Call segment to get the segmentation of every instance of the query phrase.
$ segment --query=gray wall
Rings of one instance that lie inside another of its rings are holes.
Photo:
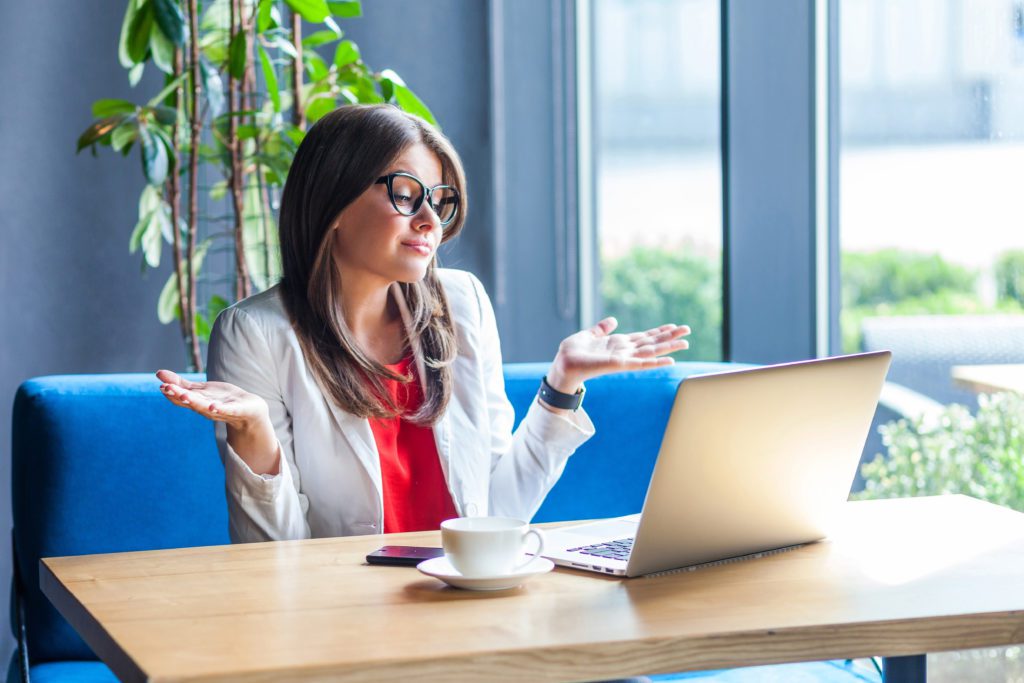
[[[149,372],[161,367],[183,368],[185,359],[175,326],[162,326],[155,317],[156,298],[170,271],[166,260],[159,270],[140,277],[139,259],[126,251],[143,179],[136,154],[126,160],[104,148],[98,158],[74,154],[76,138],[89,123],[91,102],[104,96],[140,100],[158,91],[160,80],[152,66],[134,96],[116,54],[124,1],[73,3],[46,0],[20,4],[0,22],[0,89],[6,106],[0,119],[0,311],[4,350],[0,357],[0,390],[4,413],[0,423],[0,639],[0,661],[5,666],[13,644],[6,624],[10,560],[6,533],[10,526],[10,415],[16,386],[31,376],[62,373]],[[366,17],[342,23],[345,30],[362,48],[366,61],[376,69],[394,68],[430,105],[463,156],[469,178],[473,206],[468,227],[443,262],[476,272],[490,287],[493,249],[488,232],[491,199],[486,2],[436,1],[427,6],[415,0],[377,0],[366,3]]]
[[[162,366],[180,367],[183,356],[174,327],[164,327],[155,319],[155,303],[170,270],[167,266],[140,278],[138,260],[127,253],[128,240],[136,219],[136,203],[142,184],[139,161],[105,153],[98,159],[74,153],[78,134],[91,122],[90,102],[101,97],[131,97],[131,92],[116,56],[123,2],[70,3],[53,1],[21,3],[0,22],[0,87],[5,103],[0,124],[0,302],[4,351],[0,356],[0,396],[3,402],[0,436],[3,464],[0,468],[0,606],[3,625],[0,658],[5,665],[13,644],[6,626],[8,611],[10,502],[9,497],[11,408],[18,383],[37,374],[146,371]],[[160,81],[147,79],[138,87],[149,92]]]

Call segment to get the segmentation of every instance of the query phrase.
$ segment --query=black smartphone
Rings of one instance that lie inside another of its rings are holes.
[[[409,546],[389,546],[382,547],[366,556],[366,560],[368,564],[399,566],[415,566],[425,560],[443,556],[444,552],[442,548]]]

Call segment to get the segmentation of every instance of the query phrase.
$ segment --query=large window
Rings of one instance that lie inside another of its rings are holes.
[[[691,325],[690,350],[679,356],[689,360],[722,358],[722,215],[720,139],[719,0],[597,0],[593,1],[594,62],[595,214],[599,260],[598,316],[616,315],[623,330],[643,329],[666,321]]]
[[[978,387],[962,380],[981,365],[998,365],[997,375],[1024,361],[1024,227],[1020,201],[1024,162],[1024,3],[1019,0],[841,0],[841,82],[840,228],[843,347],[847,351],[889,348],[895,353],[888,380],[913,392],[892,403],[893,417],[909,418],[881,426],[885,439],[872,435],[867,456],[884,453],[864,469],[868,496],[881,497],[961,492],[1023,510],[1024,400],[1010,393],[979,397]],[[954,653],[930,658],[929,674],[938,680],[1019,681],[1024,666],[1019,648]]]
[[[908,316],[965,314],[1024,313],[1020,287],[1024,260],[1024,233],[1019,199],[1024,150],[1024,5],[1018,0],[842,0],[841,7],[842,139],[840,203],[844,308],[842,322],[845,351],[875,345],[874,337],[896,340],[894,329],[904,329],[910,338],[916,331]],[[965,347],[969,338],[946,340],[951,354],[961,353],[966,363],[980,350]],[[940,378],[949,391],[926,390],[942,402],[971,399]],[[923,331],[940,322],[934,317],[915,326]],[[880,321],[880,317],[900,316],[901,321]]]

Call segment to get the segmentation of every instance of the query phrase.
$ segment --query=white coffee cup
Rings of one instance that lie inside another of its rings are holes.
[[[458,572],[467,577],[486,577],[508,575],[524,567],[543,553],[543,536],[539,530],[529,528],[527,523],[517,519],[498,517],[463,517],[446,520],[441,523],[442,543],[446,558]],[[536,538],[537,546],[533,557],[521,560],[526,550],[527,539],[532,536]]]

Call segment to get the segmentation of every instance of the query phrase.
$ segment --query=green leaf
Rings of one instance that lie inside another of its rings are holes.
[[[127,0],[125,14],[123,19],[121,31],[119,36],[118,53],[119,62],[125,69],[130,69],[137,63],[131,59],[128,50],[129,37],[131,34],[131,28],[138,10],[139,0]]]
[[[204,342],[209,342],[211,331],[211,327],[206,317],[196,311],[194,325],[195,333],[200,340]]]
[[[129,80],[130,86],[134,88],[138,83],[143,75],[145,63],[141,62],[132,67],[129,72]]]
[[[259,33],[262,33],[268,29],[271,25],[271,9],[273,6],[273,0],[260,0],[258,10],[257,29]]]
[[[320,30],[322,31],[317,31],[303,38],[302,44],[305,49],[311,49],[337,40],[340,37],[332,31],[326,30]]]
[[[344,18],[353,18],[362,16],[361,2],[358,0],[328,0],[327,4],[332,15]]]
[[[129,28],[129,33],[127,43],[127,54],[133,64],[143,62],[147,55],[151,33],[154,25],[153,8],[148,0],[142,0]]]
[[[278,86],[277,77],[273,66],[262,44],[257,44],[259,57],[267,91],[273,103],[275,113],[281,111],[280,92]]]
[[[237,138],[241,139],[256,138],[259,134],[260,130],[258,126],[250,124],[243,124],[236,127]]]
[[[321,81],[329,75],[329,70],[325,61],[315,52],[304,55],[305,68],[311,80],[315,82]]]
[[[322,22],[325,27],[336,34],[339,39],[343,36],[343,32],[337,23],[333,18],[329,16]]]
[[[358,47],[350,40],[343,40],[338,45],[335,52],[334,60],[334,64],[340,68],[352,63],[359,61],[360,57],[360,53]]]
[[[212,296],[208,305],[208,318],[211,322],[215,322],[220,313],[231,305],[229,301],[217,295]]]
[[[303,140],[306,132],[297,127],[292,125],[288,125],[283,132],[297,147]]]
[[[224,67],[228,56],[228,48],[229,34],[228,30],[214,29],[209,32],[201,35],[199,46],[201,54],[214,65],[219,69]]]
[[[315,92],[310,98],[306,100],[306,114],[307,120],[310,124],[314,123],[328,113],[332,111],[336,108],[336,101],[329,91],[327,92]]]
[[[421,117],[436,127],[440,128],[435,117],[428,107],[407,87],[402,79],[393,71],[388,69],[381,72],[381,82],[389,81],[392,85],[395,102],[405,111]]]
[[[134,229],[130,241],[129,247],[130,253],[135,253],[141,246],[144,256],[144,262],[150,267],[155,268],[159,266],[161,253],[163,232],[165,228],[165,224],[169,224],[169,209],[163,201],[157,188],[147,184],[140,196],[139,207],[139,220]]]
[[[174,124],[177,120],[177,110],[171,107],[159,105],[149,109],[152,113],[155,120],[163,125],[170,126]]]
[[[151,213],[145,233],[142,237],[141,243],[146,264],[152,268],[159,267],[163,241],[164,225],[168,225],[169,221],[161,206]]]
[[[290,40],[284,36],[278,34],[270,43],[270,45],[276,47],[289,57],[293,59],[297,58],[298,54],[296,48]]]
[[[155,96],[149,100],[146,106],[149,107],[154,107],[163,103],[168,96],[175,91],[178,86],[190,75],[187,72],[180,75],[167,83],[163,89]]]
[[[116,99],[101,99],[93,103],[92,108],[92,113],[94,117],[105,117],[120,114],[130,114],[135,113],[136,108],[135,104],[126,100]]]
[[[205,97],[209,106],[211,117],[217,117],[225,110],[225,100],[223,83],[218,70],[216,69],[204,59],[200,59],[200,64],[201,68],[202,88]]]
[[[394,96],[396,101],[403,110],[421,117],[439,129],[441,128],[435,117],[431,111],[411,90],[404,86],[399,86],[395,85]]]
[[[153,0],[154,7],[155,21],[161,32],[173,45],[183,46],[185,42],[185,18],[177,0]]]
[[[128,115],[120,114],[106,117],[95,122],[81,134],[77,142],[76,153],[88,146],[99,142],[113,131]]]
[[[178,304],[178,279],[180,274],[184,274],[185,258],[182,259],[181,273],[173,271],[161,292],[158,302],[158,318],[161,323],[167,324],[180,317],[181,313]],[[208,238],[196,246],[192,262],[192,276],[197,276],[201,269],[203,261],[212,240]]]
[[[384,99],[377,89],[377,83],[374,79],[364,75],[359,75],[356,80],[355,86],[353,90],[360,103],[383,103]]]
[[[265,211],[261,198],[259,184],[251,183],[245,188],[243,198],[243,232],[246,249],[246,261],[254,286],[260,291],[264,290],[280,278],[280,252],[278,242],[278,232],[273,215]]]
[[[206,6],[207,8],[200,19],[199,29],[201,35],[213,31],[222,31],[226,32],[230,27],[230,19],[231,7],[230,0],[214,0]]]
[[[156,139],[146,126],[139,126],[139,137],[142,143],[142,160],[144,173],[149,184],[161,186],[166,179],[168,168],[168,155],[165,147],[160,140]]]
[[[222,179],[214,184],[210,189],[208,194],[211,199],[216,201],[222,199],[226,196],[228,187],[228,182],[226,179]]]
[[[156,29],[151,31],[149,45],[153,61],[160,70],[166,74],[172,74],[174,69],[174,58],[175,46],[160,30]]]
[[[133,119],[128,119],[112,131],[111,138],[111,142],[112,148],[116,151],[122,151],[125,146],[135,141],[138,136],[138,127],[137,122]]]
[[[155,210],[160,206],[162,199],[158,188],[151,185],[146,185],[140,194],[138,206],[138,218],[140,220]]]
[[[158,299],[157,311],[160,322],[166,325],[176,319],[179,308],[178,301],[178,273],[172,272],[164,286]]]
[[[229,73],[236,79],[241,79],[244,75],[246,63],[247,43],[246,32],[240,31],[233,36],[229,48]]]
[[[306,20],[310,22],[317,23],[323,22],[330,14],[326,0],[286,0],[286,2],[292,10],[300,14]]]

